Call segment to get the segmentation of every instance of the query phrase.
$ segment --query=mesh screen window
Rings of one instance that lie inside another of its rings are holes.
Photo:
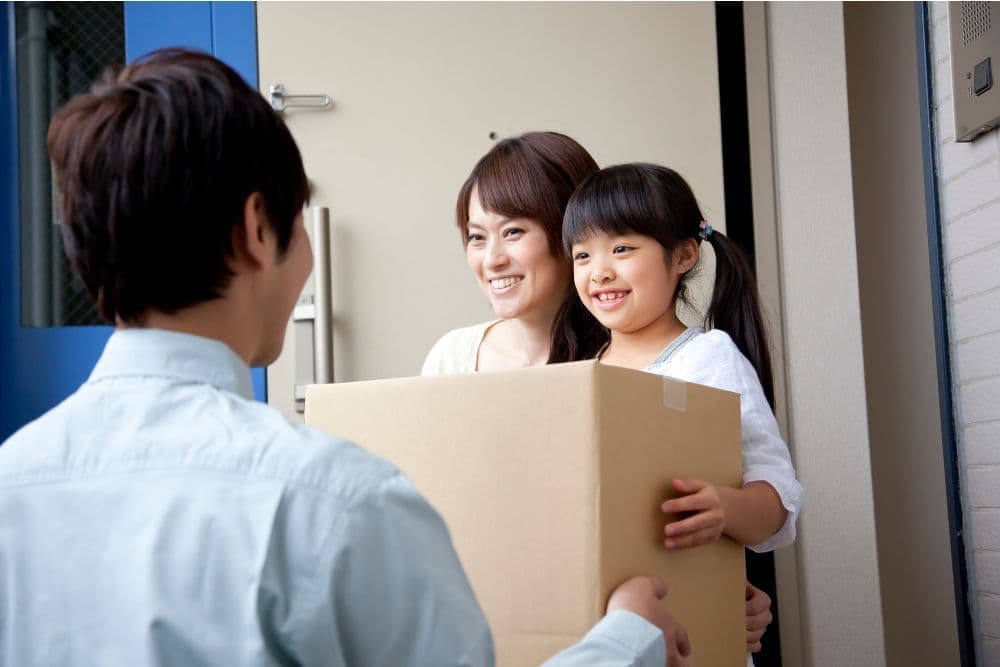
[[[28,327],[72,326],[99,324],[99,319],[90,298],[72,272],[64,252],[60,221],[57,214],[55,186],[45,145],[46,132],[52,115],[69,98],[88,89],[91,82],[109,65],[121,65],[124,61],[124,4],[120,2],[27,2],[14,4],[17,47],[22,301],[22,325]]]

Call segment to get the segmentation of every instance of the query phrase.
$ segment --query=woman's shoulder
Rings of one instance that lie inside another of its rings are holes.
[[[473,325],[459,328],[447,332],[433,345],[426,358],[421,371],[421,375],[435,375],[469,373],[474,372],[479,348],[486,331],[497,320],[493,320]]]

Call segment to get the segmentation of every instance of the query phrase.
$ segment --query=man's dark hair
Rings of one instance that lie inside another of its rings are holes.
[[[47,142],[56,173],[66,250],[72,265],[96,303],[101,317],[108,322],[133,322],[149,309],[168,313],[218,297],[232,276],[233,229],[243,218],[245,201],[253,192],[260,192],[281,251],[287,250],[295,220],[308,197],[308,185],[298,147],[279,115],[231,68],[208,54],[180,49],[159,50],[120,71],[107,70],[88,92],[74,97],[56,113],[49,128]]]

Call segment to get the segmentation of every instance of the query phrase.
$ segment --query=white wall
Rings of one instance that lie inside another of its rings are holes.
[[[1000,154],[996,130],[968,143],[955,143],[948,14],[946,2],[932,2],[931,9],[931,58],[934,69],[933,92],[946,293],[953,374],[956,425],[965,502],[967,546],[970,553],[970,584],[974,592],[980,665],[1000,665]]]
[[[783,310],[790,443],[806,496],[796,548],[799,566],[799,597],[804,664],[810,667],[847,664],[877,667],[886,664],[875,531],[858,283],[842,3],[831,3],[772,3],[767,5],[779,256]]]

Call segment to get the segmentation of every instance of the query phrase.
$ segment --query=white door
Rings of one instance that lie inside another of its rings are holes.
[[[328,94],[334,102],[330,111],[288,109],[284,115],[301,149],[313,188],[313,203],[330,209],[335,380],[348,381],[417,374],[427,350],[446,330],[492,317],[466,266],[454,211],[457,191],[476,161],[500,138],[532,130],[560,130],[581,142],[601,165],[640,160],[669,164],[689,180],[713,225],[725,230],[715,20],[712,3],[321,3],[275,2],[258,4],[260,86],[264,92],[279,82],[289,94]],[[290,333],[282,358],[268,369],[269,402],[294,417],[293,384],[303,381],[304,340]]]

